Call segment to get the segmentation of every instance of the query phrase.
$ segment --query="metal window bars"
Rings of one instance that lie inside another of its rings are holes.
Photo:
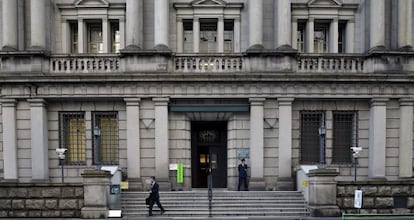
[[[93,123],[92,121],[93,139],[93,161],[95,165],[115,165],[119,164],[119,148],[118,125],[117,112],[93,112],[92,115]]]
[[[76,165],[86,165],[86,152],[85,147],[86,147],[85,124],[85,118],[83,112],[59,112],[59,130],[60,134],[59,143],[60,148],[64,148],[68,149],[66,160],[65,164]]]

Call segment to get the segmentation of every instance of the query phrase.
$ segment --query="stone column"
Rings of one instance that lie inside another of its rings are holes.
[[[120,49],[122,49],[126,47],[125,36],[126,36],[125,27],[125,20],[126,19],[123,18],[119,19],[119,24],[120,40]],[[111,47],[112,49],[112,44]]]
[[[140,109],[139,111],[140,105],[140,98],[125,98],[126,105],[127,131],[127,164],[128,170],[127,170],[129,186],[129,189],[142,190],[141,179],[141,164],[140,141]]]
[[[309,53],[313,53],[314,51],[314,18],[309,18],[306,27],[306,31],[305,48],[306,46],[305,52]]]
[[[249,6],[249,47],[257,47],[255,46],[263,47],[263,0],[256,0],[248,2]]]
[[[221,15],[218,19],[217,28],[217,52],[219,53],[223,53],[224,51],[224,19]]]
[[[307,175],[309,178],[309,186],[308,190],[309,194],[308,208],[312,216],[319,217],[340,216],[340,211],[337,205],[336,196],[337,194],[335,177],[339,174],[335,169],[316,169],[314,170],[310,170]]]
[[[177,53],[182,53],[184,49],[184,36],[183,19],[178,17],[177,18],[176,22],[177,24],[177,50],[176,48]]]
[[[17,4],[17,0],[3,0],[2,3],[2,28],[3,28],[2,32],[3,36],[2,43],[2,50],[6,50],[10,51],[17,50],[18,48],[18,21]]]
[[[154,43],[155,47],[161,46],[162,47],[169,47],[168,38],[169,40],[169,0],[154,0]]]
[[[413,115],[414,109],[413,105],[414,101],[413,99],[400,99],[400,120],[399,155],[399,176],[402,177],[411,178],[413,175],[413,159],[412,161],[413,155],[413,121],[414,123]]]
[[[264,190],[265,186],[264,181],[264,124],[264,104],[265,98],[250,98],[250,151],[251,173],[251,177],[249,187],[252,190]]]
[[[155,110],[155,158],[155,175],[158,182],[163,190],[170,190],[169,175],[169,145],[168,112],[168,104],[169,98],[162,97],[160,98],[153,98]]]
[[[137,49],[142,48],[143,34],[143,0],[126,0],[126,46],[130,49]]]
[[[86,26],[82,18],[79,18],[78,21],[78,53],[85,53],[87,52],[86,45],[87,45],[86,38]]]
[[[193,20],[193,51],[194,53],[198,53],[199,52],[200,32],[200,26],[199,19],[198,17],[194,17]]]
[[[298,49],[297,40],[298,36],[297,35],[298,25],[297,20],[296,18],[292,18],[291,29],[291,34],[292,32],[291,36],[292,48],[294,49]]]
[[[354,39],[355,25],[355,21],[353,20],[348,20],[346,26],[345,35],[346,44],[345,42],[346,49],[346,53],[354,53]]]
[[[411,50],[413,49],[412,28],[413,16],[412,11],[412,7],[413,3],[412,0],[398,0],[398,48],[400,48],[400,50]]]
[[[371,103],[369,125],[369,177],[372,178],[380,177],[385,177],[386,151],[386,110],[388,99],[386,98],[372,98]]]
[[[384,48],[385,44],[385,15],[384,17],[385,11],[385,0],[371,0],[370,3],[370,25],[369,23],[370,31],[370,49],[380,49]]]
[[[32,176],[32,180],[49,180],[49,170],[48,137],[47,114],[46,103],[44,99],[29,99],[30,107],[30,112],[31,132],[31,136]]]
[[[46,0],[33,0],[35,1],[30,1],[30,13],[31,29],[30,27],[31,33],[31,47],[32,49],[41,50],[45,50],[46,48],[46,22],[48,22],[48,20],[46,20]]]
[[[106,17],[102,19],[102,31],[103,39],[102,37],[103,43],[103,53],[110,53],[112,48],[111,45],[111,32],[110,23],[107,17]]]
[[[338,33],[339,35],[338,26],[338,18],[333,18],[330,24],[329,32],[329,52],[332,53],[338,53]]]
[[[278,98],[279,112],[279,134],[278,145],[279,149],[278,158],[278,190],[294,190],[290,188],[293,184],[291,170],[292,172],[292,106],[293,98]]]
[[[98,170],[85,170],[81,175],[83,179],[84,191],[84,204],[81,210],[81,218],[89,219],[93,219],[108,218],[108,199],[107,194],[108,194],[111,175],[110,171]]]
[[[241,31],[241,27],[240,18],[235,18],[234,21],[234,52],[241,52]]]
[[[292,25],[291,20],[291,0],[278,0],[276,5],[274,6],[276,7],[275,14],[277,17],[277,22],[274,23],[278,26],[275,29],[277,34],[275,36],[275,44],[276,48],[283,49],[283,48],[288,49],[290,49],[293,41],[291,41],[292,37],[291,36],[292,31],[291,29]]]
[[[16,122],[16,99],[1,99],[2,111],[2,116],[3,138],[3,147],[4,179],[9,182],[10,180],[15,181],[18,179],[17,158],[17,145]]]
[[[70,25],[68,21],[63,19],[62,20],[61,24],[62,28],[62,52],[65,53],[71,53],[71,36]]]

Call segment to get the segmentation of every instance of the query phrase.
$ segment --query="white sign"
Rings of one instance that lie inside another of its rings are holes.
[[[178,168],[177,164],[169,164],[169,170],[177,170],[177,166]]]
[[[354,208],[362,208],[362,190],[355,190],[354,206]]]

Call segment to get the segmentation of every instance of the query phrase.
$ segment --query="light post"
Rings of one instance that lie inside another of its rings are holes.
[[[319,159],[320,164],[319,166],[320,168],[324,168],[326,163],[325,160],[325,143],[326,129],[323,123],[322,123],[321,127],[318,129],[319,137],[319,148],[320,152]]]
[[[100,126],[95,125],[93,129],[94,141],[94,162],[96,166],[96,169],[99,170],[101,169],[100,150],[100,142],[99,144],[100,139],[101,131],[99,127]]]
[[[57,155],[59,160],[59,164],[61,167],[61,174],[62,184],[64,181],[64,162],[66,155],[66,153],[68,149],[64,148],[58,148],[56,149],[56,153]]]
[[[353,151],[352,156],[354,160],[354,180],[356,186],[357,184],[357,171],[358,159],[359,155],[362,150],[362,147],[351,147],[352,153]],[[354,207],[358,209],[358,213],[359,213],[361,208],[362,208],[362,191],[358,185],[356,191],[355,189],[354,200]]]

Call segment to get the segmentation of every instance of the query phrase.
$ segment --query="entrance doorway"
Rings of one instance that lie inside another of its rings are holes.
[[[213,176],[213,187],[218,188],[227,188],[227,122],[204,122],[191,122],[191,141],[192,163],[192,188],[207,188],[207,178],[211,168],[211,172]]]

